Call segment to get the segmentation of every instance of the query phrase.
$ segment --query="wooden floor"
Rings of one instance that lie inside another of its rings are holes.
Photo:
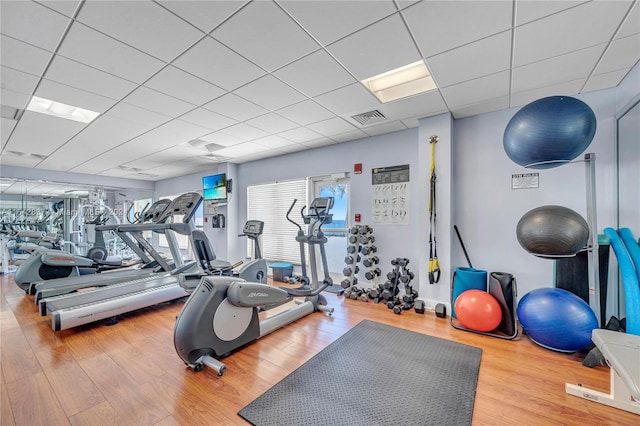
[[[212,425],[247,424],[236,414],[239,410],[362,320],[367,319],[483,348],[473,419],[473,425],[639,425],[639,416],[565,394],[564,382],[579,383],[597,390],[608,391],[610,370],[606,367],[588,368],[581,365],[582,356],[556,353],[537,346],[525,338],[514,341],[507,341],[457,330],[431,313],[420,315],[412,311],[396,315],[384,306],[327,295],[330,304],[336,308],[334,314],[314,313],[291,325],[259,340],[225,359],[228,369],[222,378],[207,369],[197,373],[185,367],[173,348],[173,325],[183,301],[151,308],[123,316],[118,324],[110,326],[100,323],[55,333],[51,329],[49,317],[39,317],[32,296],[26,296],[15,284],[11,275],[2,275],[0,286],[0,332],[2,384],[0,390],[0,425]],[[335,399],[350,398],[357,402],[357,394],[335,395]],[[383,392],[383,389],[362,389],[358,392]]]

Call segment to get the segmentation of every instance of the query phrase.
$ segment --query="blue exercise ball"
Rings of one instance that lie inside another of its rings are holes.
[[[566,207],[554,205],[545,205],[531,210],[523,215],[516,226],[516,237],[521,246],[530,253],[540,257],[560,257],[573,256],[586,247],[590,233],[588,224],[582,216],[573,210]]]
[[[591,143],[596,131],[596,118],[592,109],[585,103],[575,98],[564,96],[553,96],[540,99],[528,104],[519,110],[511,119],[505,129],[503,140],[504,149],[509,158],[516,163],[527,168],[542,169],[557,167],[574,159],[584,151]]]
[[[518,318],[525,332],[534,343],[551,350],[570,353],[586,348],[592,344],[591,336],[594,329],[598,328],[598,321],[593,311],[580,297],[566,290],[555,288],[539,288],[524,295],[518,304],[517,309]]]

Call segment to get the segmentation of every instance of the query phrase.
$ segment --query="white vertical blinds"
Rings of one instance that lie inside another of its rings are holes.
[[[264,222],[264,229],[262,237],[262,256],[269,261],[284,261],[296,264],[301,264],[299,244],[296,240],[298,228],[286,219],[286,214],[294,199],[298,200],[289,217],[298,223],[306,230],[300,214],[301,209],[307,204],[307,184],[305,179],[249,186],[247,190],[247,220],[260,220]]]

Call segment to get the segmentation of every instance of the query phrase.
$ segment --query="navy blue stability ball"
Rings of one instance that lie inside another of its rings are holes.
[[[540,99],[528,104],[519,110],[512,118],[506,127],[503,138],[504,149],[509,158],[516,163],[527,168],[542,169],[557,167],[574,159],[584,151],[591,143],[596,131],[596,118],[592,109],[585,103],[575,98],[564,96],[553,96]]]
[[[517,313],[519,319],[525,332],[533,342],[548,349],[563,352],[576,352],[591,345],[592,330],[598,328],[598,322],[596,317],[589,305],[576,295],[566,290],[555,288],[538,288],[524,295],[518,304]]]
[[[560,257],[573,256],[586,247],[590,233],[588,224],[582,216],[573,210],[566,207],[555,205],[545,205],[531,210],[523,215],[516,226],[516,237],[521,246],[528,252],[540,257]]]

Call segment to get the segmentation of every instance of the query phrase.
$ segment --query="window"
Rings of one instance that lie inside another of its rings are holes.
[[[313,180],[313,189],[314,197],[334,197],[334,205],[331,211],[333,215],[332,223],[323,225],[322,228],[327,239],[325,246],[329,271],[335,273],[341,273],[344,267],[344,260],[346,252],[349,223],[349,182],[348,178],[339,179],[327,178],[318,178]]]
[[[296,264],[301,264],[299,244],[296,240],[298,228],[286,219],[286,214],[294,199],[298,199],[289,217],[305,228],[300,215],[301,208],[307,204],[306,189],[306,179],[249,186],[247,190],[247,220],[260,220],[265,223],[262,238],[262,253],[264,258],[271,261],[287,261]],[[252,247],[248,247],[248,255],[253,255]]]

